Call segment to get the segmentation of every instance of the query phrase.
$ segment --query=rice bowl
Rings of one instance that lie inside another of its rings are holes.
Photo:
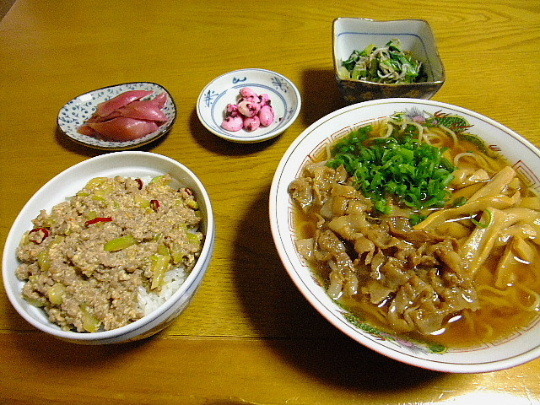
[[[215,232],[211,201],[203,185],[193,172],[183,165],[167,157],[151,153],[141,152],[119,152],[93,158],[78,164],[59,174],[39,190],[24,207],[11,228],[4,250],[3,263],[4,284],[9,298],[16,310],[32,325],[59,338],[77,343],[96,344],[113,343],[139,339],[153,334],[166,327],[186,308],[203,279],[210,262],[213,251]],[[190,188],[198,200],[202,219],[201,228],[205,236],[201,252],[191,271],[185,272],[181,267],[167,274],[168,288],[164,288],[159,297],[154,294],[146,294],[140,307],[145,307],[145,314],[142,318],[116,329],[86,333],[62,330],[59,326],[51,323],[42,309],[32,305],[22,297],[21,293],[24,283],[16,277],[15,270],[19,263],[16,253],[17,247],[25,232],[32,228],[31,220],[43,209],[48,210],[68,197],[74,195],[91,179],[98,177],[112,177],[119,176],[143,178],[151,178],[170,174],[175,184]]]

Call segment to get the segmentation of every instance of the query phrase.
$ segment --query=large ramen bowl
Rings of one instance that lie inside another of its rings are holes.
[[[342,137],[356,128],[398,112],[408,112],[417,117],[423,114],[447,113],[460,115],[472,125],[470,132],[482,137],[492,150],[502,152],[508,159],[513,167],[535,188],[540,187],[540,153],[535,146],[518,134],[489,118],[466,109],[436,101],[396,98],[370,101],[345,107],[326,116],[314,123],[298,136],[284,155],[276,171],[271,188],[269,203],[269,213],[273,238],[284,267],[300,291],[316,310],[338,329],[356,341],[381,354],[411,365],[442,372],[471,373],[485,372],[509,368],[532,360],[540,356],[540,320],[537,316],[535,321],[504,340],[465,348],[447,347],[418,339],[409,338],[374,326],[360,317],[351,313],[336,301],[330,298],[322,284],[298,252],[295,242],[300,238],[295,226],[295,206],[290,196],[288,188],[292,181],[301,175],[303,167],[335,140]]]
[[[23,318],[36,328],[58,338],[69,342],[94,345],[124,342],[146,338],[162,330],[169,325],[186,309],[203,280],[211,261],[214,247],[215,233],[215,223],[212,205],[208,192],[199,178],[186,166],[166,156],[147,152],[125,151],[98,156],[75,165],[59,174],[43,186],[25,205],[12,226],[4,248],[2,266],[4,285],[9,299],[16,310]],[[202,218],[202,231],[205,235],[202,249],[195,265],[189,273],[179,279],[181,283],[171,290],[164,301],[146,316],[127,325],[116,329],[89,333],[63,330],[58,326],[50,322],[44,311],[25,300],[22,295],[23,282],[16,277],[16,270],[19,265],[17,250],[25,232],[32,229],[32,220],[39,214],[40,210],[49,210],[55,205],[76,194],[90,180],[97,177],[110,177],[119,176],[149,179],[169,173],[173,180],[172,187],[189,187],[197,200]]]

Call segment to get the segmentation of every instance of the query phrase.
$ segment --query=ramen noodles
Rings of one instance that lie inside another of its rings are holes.
[[[382,329],[454,347],[471,346],[506,338],[531,324],[540,311],[540,272],[538,268],[540,221],[540,199],[502,155],[491,150],[475,135],[463,117],[439,113],[432,115],[415,112],[402,112],[360,128],[328,147],[302,169],[301,175],[290,184],[289,191],[296,207],[295,226],[298,234],[297,249],[321,280],[330,296],[350,312]]]

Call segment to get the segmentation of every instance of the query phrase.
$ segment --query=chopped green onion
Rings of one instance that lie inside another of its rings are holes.
[[[454,178],[453,172],[455,168],[451,162],[443,156],[446,149],[436,147],[420,141],[414,137],[408,135],[402,136],[395,134],[387,138],[370,138],[373,126],[364,126],[353,132],[337,144],[333,150],[333,158],[328,161],[328,166],[335,168],[343,166],[351,176],[355,177],[356,187],[373,200],[376,209],[385,214],[391,214],[391,203],[392,199],[414,209],[424,209],[444,206],[450,196],[449,185]]]
[[[416,214],[411,214],[409,221],[412,227],[420,223],[428,217],[426,215]]]
[[[485,222],[481,222],[473,218],[471,218],[471,221],[476,225],[479,227],[484,228],[488,228],[493,222],[493,213],[490,209],[486,209],[485,213],[488,214],[488,217]]]
[[[455,199],[452,203],[452,207],[458,207],[462,206],[466,204],[468,200],[467,198],[462,196]]]

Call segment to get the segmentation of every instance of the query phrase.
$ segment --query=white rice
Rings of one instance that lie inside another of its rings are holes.
[[[159,293],[147,291],[143,286],[139,287],[139,295],[138,300],[141,308],[144,312],[145,316],[148,315],[154,311],[169,299],[180,287],[184,282],[187,276],[184,267],[178,267],[167,272],[164,278],[164,284]]]

